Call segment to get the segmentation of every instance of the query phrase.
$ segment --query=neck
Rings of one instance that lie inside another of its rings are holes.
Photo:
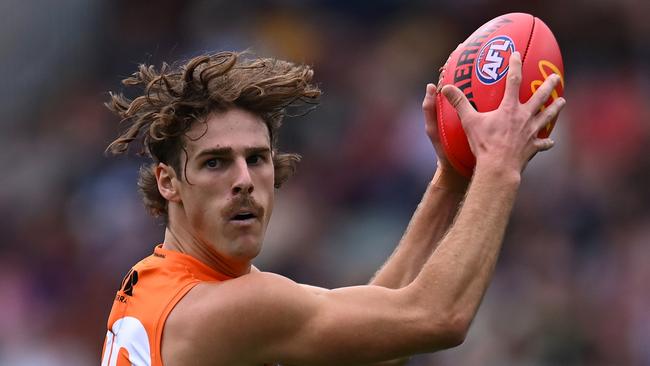
[[[172,250],[192,256],[213,269],[227,276],[235,278],[249,273],[251,269],[251,265],[250,261],[243,262],[238,262],[227,259],[208,244],[196,238],[187,232],[168,225],[165,231],[165,236],[162,248]]]

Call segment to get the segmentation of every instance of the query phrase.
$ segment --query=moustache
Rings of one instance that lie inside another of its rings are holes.
[[[231,219],[232,218],[242,211],[248,211],[252,214],[259,219],[263,217],[265,211],[262,205],[260,205],[249,193],[244,195],[238,195],[231,199],[227,206],[223,208],[221,212],[223,217],[227,219]]]

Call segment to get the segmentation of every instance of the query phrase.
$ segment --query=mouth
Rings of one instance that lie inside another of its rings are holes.
[[[230,222],[237,225],[251,225],[258,221],[259,214],[257,214],[254,210],[250,209],[242,209],[233,214],[230,218]]]
[[[258,217],[253,213],[251,212],[242,212],[236,214],[232,217],[231,218],[232,221],[245,221],[255,219]]]
[[[231,202],[222,210],[223,220],[234,227],[247,228],[257,227],[260,224],[264,223],[265,213],[263,206],[259,204],[250,196],[238,196],[233,198]]]

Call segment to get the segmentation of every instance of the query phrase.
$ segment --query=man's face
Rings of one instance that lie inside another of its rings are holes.
[[[269,133],[265,124],[260,117],[240,109],[232,109],[226,112],[208,115],[206,123],[195,123],[185,137],[187,155],[186,175],[182,175],[183,168],[181,165],[181,178],[178,182],[181,202],[180,206],[190,227],[185,228],[196,239],[230,260],[247,261],[257,256],[261,248],[264,234],[272,212],[274,195],[274,174]]]

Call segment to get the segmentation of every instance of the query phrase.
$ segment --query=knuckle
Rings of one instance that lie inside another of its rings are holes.
[[[553,90],[553,88],[554,87],[551,86],[541,89],[540,96],[543,97],[543,101],[546,102],[550,96]]]
[[[538,90],[539,93],[543,95],[548,96],[550,95],[554,88],[553,84],[552,83],[548,83]]]
[[[550,78],[552,82],[553,85],[556,86],[560,84],[561,82],[561,76],[557,74],[552,74]]]
[[[529,115],[527,111],[519,101],[517,96],[512,98],[508,98],[508,99],[505,104],[505,106],[509,113],[515,114],[521,117],[522,118],[528,119]]]
[[[529,126],[525,129],[525,133],[526,135],[529,139],[533,139],[536,136],[538,132],[538,128],[535,127],[537,126]]]
[[[549,122],[554,118],[555,118],[558,113],[558,111],[554,108],[549,108],[548,107],[547,112],[544,117],[545,122]]]
[[[508,77],[509,80],[513,83],[520,83],[522,78],[520,74],[516,73],[510,73]]]
[[[518,110],[516,101],[512,99],[508,99],[504,104],[503,106],[503,110],[507,115],[514,116],[511,118],[519,118],[519,112]]]
[[[455,107],[456,107],[460,106],[462,102],[462,98],[460,95],[456,94],[454,94],[451,99],[451,104]]]
[[[553,77],[553,75],[551,75],[544,80],[544,84],[551,87],[555,85],[556,81],[556,78]]]
[[[552,114],[552,109],[553,108],[549,107],[540,115],[542,124],[543,122],[549,120],[551,117],[552,119],[553,112]]]
[[[560,112],[561,108],[559,104],[560,103],[554,102],[548,109],[550,114],[551,113],[554,115],[558,114]]]

